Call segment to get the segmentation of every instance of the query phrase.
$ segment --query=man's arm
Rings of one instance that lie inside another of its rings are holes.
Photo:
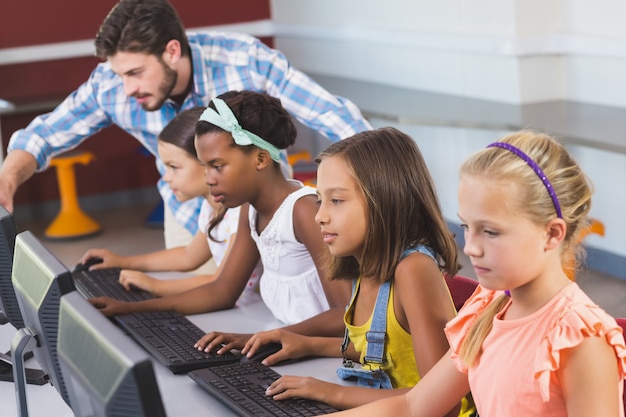
[[[9,212],[13,212],[13,199],[17,188],[33,175],[37,167],[36,159],[28,152],[21,150],[14,150],[8,154],[1,165],[0,174],[0,204],[6,208]]]
[[[250,67],[260,76],[256,78],[266,84],[258,86],[269,94],[280,99],[283,106],[298,120],[310,128],[321,133],[334,142],[372,128],[369,122],[364,118],[356,105],[348,99],[334,95],[304,73],[291,65],[283,53],[258,42],[250,50]]]
[[[8,145],[8,154],[2,165],[0,172],[0,203],[12,212],[13,206],[13,198],[17,189],[36,172],[45,169],[53,157],[78,146],[83,140],[113,123],[107,116],[107,109],[103,108],[97,99],[99,85],[103,79],[106,81],[115,76],[102,65],[99,65],[92,73],[88,80],[49,113],[37,116],[25,128],[14,131]],[[112,111],[115,105],[115,100],[111,98],[108,110]]]

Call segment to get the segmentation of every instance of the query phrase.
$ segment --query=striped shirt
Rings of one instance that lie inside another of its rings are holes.
[[[82,141],[106,127],[116,125],[128,132],[156,157],[156,165],[162,175],[166,169],[158,157],[157,140],[159,133],[180,111],[197,106],[207,106],[212,98],[231,90],[248,90],[266,93],[280,99],[283,106],[301,123],[335,141],[371,128],[356,106],[348,100],[331,94],[303,73],[293,68],[281,52],[270,48],[251,36],[236,33],[208,32],[188,34],[193,68],[193,88],[180,106],[168,98],[158,111],[144,111],[134,98],[125,96],[122,80],[112,71],[108,62],[103,62],[96,67],[87,81],[71,94],[52,112],[36,117],[26,128],[16,131],[11,138],[8,150],[19,149],[29,152],[36,158],[39,172],[47,167],[52,157],[78,146]],[[160,178],[158,188],[163,199],[174,214],[178,222],[195,235],[202,198],[179,203],[166,183]]]

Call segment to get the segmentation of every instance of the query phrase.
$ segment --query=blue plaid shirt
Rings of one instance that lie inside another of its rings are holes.
[[[158,111],[144,111],[134,98],[125,96],[122,79],[112,72],[107,61],[98,65],[85,83],[70,95],[52,112],[37,117],[24,129],[16,131],[11,138],[8,150],[21,149],[30,153],[36,158],[39,172],[47,167],[52,157],[75,147],[87,138],[104,128],[116,124],[133,136],[156,157],[158,171],[163,175],[165,168],[157,154],[157,138],[162,129],[181,111],[196,106],[207,106],[212,98],[231,90],[249,90],[263,92],[280,99],[284,107],[300,122],[336,141],[371,128],[356,106],[348,100],[332,95],[303,73],[293,68],[281,52],[268,47],[255,38],[243,34],[214,32],[188,34],[193,64],[193,88],[180,107],[169,98]],[[177,201],[167,184],[161,179],[157,184],[163,199],[174,214],[178,222],[195,235],[202,198],[181,203]]]

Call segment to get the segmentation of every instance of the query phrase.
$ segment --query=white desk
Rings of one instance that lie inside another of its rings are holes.
[[[201,388],[186,375],[175,375],[155,360],[154,367],[166,412],[169,417],[183,416],[188,417],[202,416],[207,417],[219,417],[236,416],[229,409]],[[212,330],[245,333],[271,329],[283,326],[271,314],[261,301],[247,306],[218,312],[189,316],[192,321],[207,332]],[[27,385],[27,394],[29,417],[70,417],[74,415],[54,388],[49,384],[42,386]],[[335,369],[342,364],[340,358],[317,358],[294,363],[276,366],[275,370],[282,374],[315,376],[320,379],[341,384],[346,384],[336,376]],[[17,416],[16,402],[13,382],[0,382],[0,416],[5,417]],[[15,329],[8,324],[0,327],[0,351],[10,350],[10,345]],[[26,362],[29,367],[38,368],[36,362],[32,359]]]

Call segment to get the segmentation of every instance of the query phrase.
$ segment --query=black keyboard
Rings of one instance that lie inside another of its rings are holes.
[[[228,365],[223,365],[191,371],[187,374],[204,389],[227,406],[238,415],[242,417],[289,416],[315,416],[329,414],[337,410],[323,403],[305,399],[275,400],[265,395],[265,389],[275,380],[282,376],[272,369],[258,362],[252,361],[243,361]]]
[[[155,312],[142,312],[115,316],[111,318],[144,348],[160,362],[174,373],[185,373],[191,370],[232,363],[238,361],[241,356],[230,352],[221,355],[199,351],[193,346],[206,332],[199,328],[186,317],[174,311],[159,311]]]
[[[139,301],[154,298],[151,293],[138,289],[126,290],[119,281],[120,268],[105,268],[103,269],[75,271],[72,275],[75,285],[78,290],[84,297],[89,298],[104,296],[124,301]]]
[[[230,352],[223,355],[201,352],[194,348],[194,344],[206,333],[183,315],[173,311],[160,311],[156,312],[144,312],[115,316],[111,319],[155,358],[174,373],[184,373],[194,369],[234,362],[240,357]],[[124,301],[134,302],[154,298],[149,292],[137,289],[126,290],[119,282],[120,268],[106,268],[102,269],[77,271],[72,273],[76,288],[86,298],[104,296]]]

